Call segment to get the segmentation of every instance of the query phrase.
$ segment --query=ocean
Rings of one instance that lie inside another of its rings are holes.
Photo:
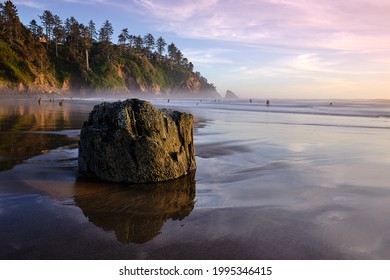
[[[34,98],[3,99],[0,105],[0,259],[287,259],[390,259],[390,100],[272,100],[267,107],[264,100],[250,99],[191,100],[159,99],[150,100],[155,106],[188,112],[194,115],[194,137],[198,170],[192,176],[160,184],[136,185],[112,184],[80,177],[77,171],[78,144],[80,128],[94,105],[114,98],[66,99],[61,107],[58,100],[43,99],[40,105]]]

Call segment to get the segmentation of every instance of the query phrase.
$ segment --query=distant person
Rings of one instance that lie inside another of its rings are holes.
[[[268,99],[266,102],[266,106],[269,106],[270,105],[270,101]]]
[[[329,106],[333,106],[333,102],[330,102]]]
[[[252,99],[249,99],[249,102],[252,103]]]

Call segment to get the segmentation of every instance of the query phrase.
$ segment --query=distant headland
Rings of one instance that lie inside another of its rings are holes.
[[[123,29],[117,39],[117,43],[113,43],[114,29],[107,19],[99,30],[91,19],[87,24],[80,23],[73,17],[62,20],[56,15],[47,10],[40,15],[41,25],[32,19],[28,26],[23,25],[19,19],[17,7],[10,1],[0,2],[0,91],[4,92],[31,93],[63,93],[80,92],[87,95],[108,92],[135,95],[147,95],[214,98],[220,97],[216,90],[215,86],[198,72],[194,72],[194,66],[173,43],[168,44],[162,37],[156,38],[150,33],[143,36],[130,34],[127,28]]]

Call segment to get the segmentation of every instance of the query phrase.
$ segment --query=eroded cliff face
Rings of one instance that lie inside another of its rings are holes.
[[[125,86],[124,92],[139,94],[149,94],[161,96],[165,96],[195,98],[199,97],[212,98],[219,98],[220,96],[216,91],[215,87],[204,81],[197,75],[189,72],[184,74],[182,73],[176,73],[170,70],[160,71],[150,65],[142,69],[147,72],[143,74],[148,78],[137,75],[138,71],[128,71],[124,65],[120,65],[118,68],[118,76],[122,79]]]
[[[196,169],[195,154],[193,139],[193,118],[190,114],[167,110],[159,110],[150,103],[136,99],[129,99],[123,102],[105,103],[95,106],[81,130],[79,148],[79,171],[87,176],[91,174],[105,181],[135,183],[159,182],[177,178],[188,174]]]
[[[68,77],[60,80],[50,73],[41,73],[31,65],[29,65],[30,81],[25,80],[21,81],[13,81],[0,80],[0,91],[10,91],[22,93],[32,93],[49,94],[53,93],[66,94],[77,94],[81,92],[93,94],[96,93],[117,93],[126,94],[130,96],[140,96],[144,95],[189,98],[220,98],[214,86],[206,82],[199,76],[193,72],[167,69],[162,69],[154,66],[145,59],[138,64],[130,62],[119,64],[104,74],[99,74],[92,71],[80,73],[63,73],[60,75]]]

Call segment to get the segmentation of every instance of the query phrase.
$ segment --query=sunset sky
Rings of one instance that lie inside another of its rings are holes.
[[[87,23],[91,18],[99,29],[105,20],[111,21],[115,31],[113,40],[116,44],[119,32],[126,26],[133,35],[144,35],[151,32],[156,38],[162,36],[168,43],[173,42],[206,78],[217,86],[217,91],[223,95],[228,88],[242,97],[275,98],[321,98],[325,99],[344,98],[390,98],[390,1],[383,0],[227,0],[98,0],[15,0],[20,19],[26,25],[33,19],[38,20],[44,10],[48,10],[62,19],[73,16],[81,23]]]

